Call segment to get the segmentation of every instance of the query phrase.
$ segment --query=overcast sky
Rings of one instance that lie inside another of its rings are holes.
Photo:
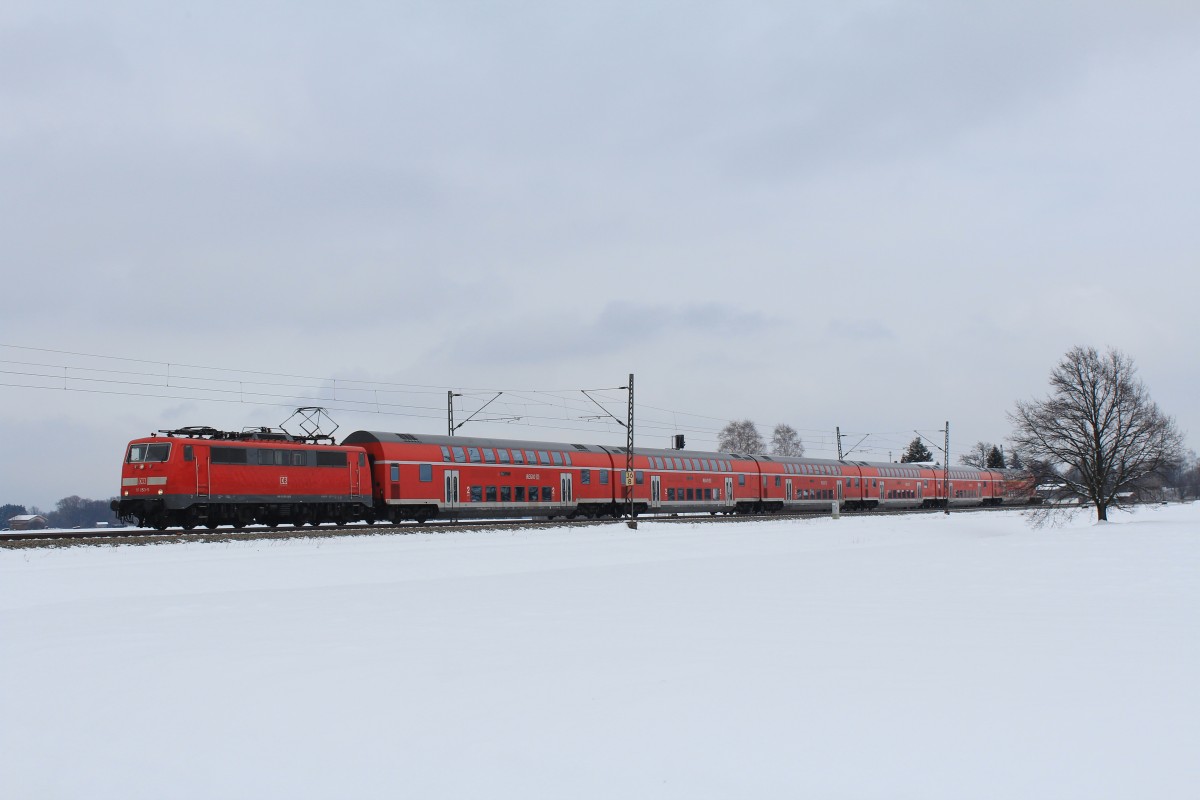
[[[464,425],[460,434],[623,444],[619,426],[581,418],[599,410],[576,389],[620,386],[636,373],[640,445],[663,446],[676,428],[694,449],[712,447],[723,420],[751,417],[765,434],[779,421],[798,428],[812,456],[834,455],[833,428],[868,438],[858,456],[896,459],[914,429],[933,433],[950,419],[954,457],[977,440],[1004,441],[1014,400],[1044,395],[1050,369],[1072,345],[1118,346],[1134,358],[1153,396],[1197,445],[1200,215],[1200,4],[1186,0],[1127,3],[1066,1],[763,3],[204,2],[8,2],[0,10],[0,221],[5,297],[0,323],[0,500],[50,508],[63,495],[112,496],[126,440],[158,428],[197,424],[227,428],[280,423],[293,394],[327,405],[341,428],[445,433],[446,390],[456,389],[459,422],[500,389],[507,393],[481,414],[521,419]],[[622,392],[597,397],[623,417]]]

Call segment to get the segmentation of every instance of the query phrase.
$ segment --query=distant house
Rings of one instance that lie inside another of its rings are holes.
[[[27,514],[11,517],[8,521],[9,527],[13,530],[38,530],[48,528],[48,521],[44,516]]]

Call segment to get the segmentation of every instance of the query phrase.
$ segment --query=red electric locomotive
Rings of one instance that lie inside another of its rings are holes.
[[[319,437],[297,437],[267,429],[235,433],[200,427],[189,427],[131,441],[122,467],[121,496],[111,504],[117,517],[142,527],[164,528],[174,526],[190,529],[202,524],[212,529],[221,524],[243,525],[258,523],[274,526],[283,523],[295,525],[370,519],[373,511],[366,455],[361,448],[318,443]]]

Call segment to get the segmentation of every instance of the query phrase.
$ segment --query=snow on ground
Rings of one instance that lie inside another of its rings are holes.
[[[1016,512],[681,526],[643,520],[636,532],[620,524],[588,529],[357,537],[342,539],[0,551],[0,797],[11,798],[873,798],[1196,798],[1200,782],[1200,505],[1148,508],[1100,526],[1081,516],[1065,528],[1032,530]]]

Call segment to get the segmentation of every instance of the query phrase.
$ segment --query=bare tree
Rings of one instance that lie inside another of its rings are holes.
[[[1013,442],[1028,459],[1041,459],[1061,466],[1060,477],[1070,490],[1096,504],[1097,520],[1106,520],[1108,507],[1121,507],[1123,494],[1166,472],[1182,458],[1182,437],[1172,418],[1163,414],[1151,399],[1145,386],[1136,376],[1136,368],[1131,358],[1112,348],[1102,355],[1093,348],[1077,347],[1068,352],[1050,374],[1051,394],[1043,401],[1017,402],[1015,412],[1009,415],[1015,427]]]
[[[718,443],[718,450],[722,452],[756,454],[764,452],[765,448],[764,442],[755,425],[751,420],[745,419],[740,421],[732,421],[723,428],[719,434]]]
[[[993,445],[987,442],[979,441],[960,457],[960,463],[980,469],[984,469],[986,465],[988,456],[992,449]]]
[[[775,426],[772,437],[771,448],[771,454],[776,455],[798,457],[803,456],[805,448],[796,430],[788,424],[780,423]]]

